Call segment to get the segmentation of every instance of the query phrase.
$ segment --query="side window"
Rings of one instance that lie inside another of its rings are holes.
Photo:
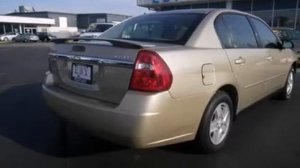
[[[229,32],[222,18],[223,17],[218,17],[216,21],[215,22],[215,28],[221,42],[224,48],[232,48],[232,40]]]
[[[262,47],[267,48],[277,48],[277,45],[278,41],[276,37],[270,29],[261,21],[257,19],[253,18],[251,18],[251,20],[255,28],[256,32],[257,32],[262,44],[261,43]]]
[[[232,39],[232,48],[257,48],[257,42],[254,33],[250,24],[246,16],[240,15],[229,14],[225,14],[224,16],[223,14],[223,20],[227,27]]]

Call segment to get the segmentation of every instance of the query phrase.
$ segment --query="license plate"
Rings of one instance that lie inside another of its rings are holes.
[[[88,84],[92,84],[92,67],[91,65],[87,65],[74,63],[72,65],[71,79],[74,81],[81,83]]]

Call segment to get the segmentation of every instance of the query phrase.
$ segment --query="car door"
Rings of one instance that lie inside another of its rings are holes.
[[[243,109],[248,106],[255,102],[259,99],[266,95],[264,88],[265,73],[266,57],[266,52],[258,49],[258,44],[252,28],[246,16],[238,14],[227,13],[229,14],[223,14],[218,17],[215,23],[217,33],[219,36],[221,42],[231,64],[233,72],[235,76],[239,86],[238,90],[239,92],[239,97],[240,105],[239,109]]]
[[[289,67],[287,67],[286,60],[286,55],[288,55],[287,50],[281,49],[280,48],[280,43],[278,39],[271,30],[264,22],[259,19],[251,17],[250,19],[253,26],[255,30],[256,35],[259,39],[259,45],[261,49],[259,50],[261,50],[267,54],[266,58],[265,58],[267,62],[265,68],[266,75],[265,84],[265,90],[269,93],[271,93],[279,89],[284,85],[287,72]]]

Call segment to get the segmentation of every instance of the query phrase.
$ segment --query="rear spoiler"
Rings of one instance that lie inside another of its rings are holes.
[[[55,39],[52,41],[56,44],[60,44],[76,42],[107,42],[116,47],[126,48],[141,49],[143,48],[143,46],[135,43],[131,41],[126,40],[114,39],[96,38],[58,38],[60,39]]]

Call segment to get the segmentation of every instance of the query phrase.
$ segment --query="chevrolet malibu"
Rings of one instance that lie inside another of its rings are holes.
[[[250,14],[232,10],[220,9],[197,9],[193,10],[182,10],[153,13],[132,18],[117,25],[101,35],[99,39],[58,39],[50,52],[49,67],[43,87],[44,96],[48,104],[56,113],[72,122],[77,124],[102,138],[120,144],[140,148],[154,147],[194,140],[196,147],[204,152],[215,152],[223,147],[229,135],[233,120],[239,112],[261,99],[270,95],[274,95],[283,100],[290,99],[292,95],[296,65],[296,58],[291,50],[293,44],[288,41],[280,41],[263,20]]]

